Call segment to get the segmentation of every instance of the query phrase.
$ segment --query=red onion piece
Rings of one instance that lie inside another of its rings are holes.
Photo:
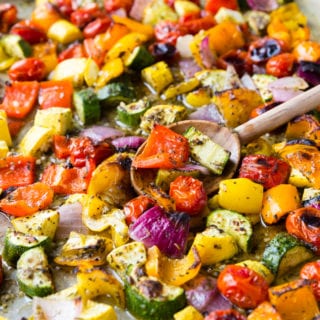
[[[251,9],[261,11],[270,12],[278,8],[279,6],[278,1],[276,0],[247,0],[247,2]]]
[[[45,297],[47,298],[33,297],[33,308],[34,320],[39,320],[44,318],[48,320],[74,319],[78,319],[80,315],[83,308],[82,304],[81,299],[67,299],[64,297]],[[37,311],[40,308],[41,312]],[[39,312],[41,315],[40,317]]]
[[[133,4],[130,11],[129,16],[134,19],[138,21],[141,21],[143,17],[144,11],[146,7],[152,0],[134,0]]]
[[[179,68],[185,77],[186,78],[188,79],[194,76],[195,73],[200,71],[201,70],[200,66],[196,63],[194,59],[181,59],[179,62]]]
[[[304,92],[300,90],[276,88],[271,90],[273,96],[273,100],[277,102],[284,102],[289,100]]]
[[[104,141],[104,140],[124,136],[124,133],[120,130],[111,127],[101,126],[93,126],[83,130],[80,134],[81,136],[85,136],[90,138],[95,142],[93,143],[98,143]]]
[[[302,78],[311,85],[314,86],[320,84],[320,63],[313,62],[307,61],[301,61],[298,68],[297,73],[298,76]]]
[[[174,258],[181,258],[185,252],[188,237],[190,217],[183,213],[175,213],[167,214],[163,209],[158,206],[154,206],[141,215],[134,223],[130,225],[129,232],[130,237],[134,240],[143,242],[146,247],[151,247],[156,244],[160,251],[169,257]]]
[[[225,121],[215,105],[214,104],[210,104],[199,108],[195,111],[190,114],[189,113],[188,119],[193,120],[206,120],[215,122],[223,124]]]
[[[241,78],[242,85],[246,88],[250,90],[257,90],[257,87],[252,79],[252,77],[247,73],[245,73]]]
[[[64,239],[68,238],[71,231],[75,231],[83,234],[87,234],[88,230],[82,222],[82,205],[78,202],[74,202],[76,203],[65,204],[59,207],[58,211],[60,215],[59,224],[55,236],[56,239]]]
[[[209,37],[207,36],[201,41],[200,46],[200,54],[203,65],[205,68],[210,69],[213,67],[216,62],[216,57],[209,45]]]
[[[211,173],[209,169],[203,166],[197,164],[193,164],[189,163],[191,164],[186,164],[186,165],[182,167],[177,169],[177,170],[186,171],[191,171],[195,170],[200,172],[201,174],[206,175],[210,175]]]
[[[138,149],[143,143],[146,139],[144,137],[138,136],[126,136],[124,137],[120,137],[115,139],[111,142],[114,147],[118,149]]]
[[[231,308],[232,304],[219,293],[216,283],[216,279],[212,277],[208,276],[203,276],[201,275],[190,281],[185,286],[185,290],[186,296],[188,303],[194,307],[199,311],[203,313],[209,313],[215,310],[226,310]]]

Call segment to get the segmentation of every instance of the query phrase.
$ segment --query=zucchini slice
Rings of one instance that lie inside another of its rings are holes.
[[[145,46],[137,46],[128,57],[125,62],[125,65],[131,69],[136,70],[141,70],[149,66],[154,63],[155,59]]]
[[[26,58],[31,56],[32,54],[32,46],[26,41],[21,37],[18,35],[13,34],[9,34],[4,36],[1,38],[1,45],[4,49],[4,50],[10,57],[14,57],[20,59]]]
[[[144,271],[140,268],[131,268],[129,279],[125,281],[125,287],[126,305],[129,312],[139,319],[148,320],[152,319],[155,320],[164,320],[173,319],[173,315],[184,307],[186,303],[186,297],[183,288],[164,284],[154,277],[136,275]]]
[[[221,209],[216,209],[208,215],[206,225],[211,226],[213,225],[234,237],[238,245],[244,252],[249,252],[251,245],[251,241],[253,232],[251,223],[246,217],[241,214],[234,211]]]
[[[147,101],[143,99],[139,100],[139,101],[128,104],[120,103],[120,104],[117,108],[117,112],[118,120],[124,124],[130,127],[136,127],[140,125],[142,115],[146,112],[146,110],[150,108],[150,103]]]
[[[101,101],[102,105],[109,106],[116,106],[120,104],[120,102],[129,103],[133,101],[136,97],[135,91],[134,91],[133,87],[125,83],[121,82],[113,82],[106,85],[100,89],[98,90],[97,95],[98,99]]]
[[[271,270],[274,275],[280,276],[291,270],[295,267],[313,257],[312,251],[305,246],[301,241],[296,238],[285,232],[281,232],[276,235],[267,245],[263,253],[262,258],[262,262]]]
[[[213,172],[214,174],[221,175],[224,169],[224,168],[230,157],[230,152],[219,145],[212,140],[206,135],[201,132],[194,127],[190,126],[183,135],[188,139],[189,143],[191,156],[198,162]]]
[[[87,88],[73,93],[73,102],[78,116],[80,120],[84,124],[91,124],[96,122],[100,120],[101,112],[100,104],[96,93],[92,89]]]
[[[22,254],[17,263],[17,278],[20,290],[24,292],[27,295],[32,297],[37,296],[41,297],[46,296],[54,292],[54,287],[50,271],[48,262],[47,257],[42,247],[37,247],[28,250]]]
[[[5,261],[9,264],[14,266],[22,254],[26,251],[32,248],[40,246],[45,249],[49,247],[51,243],[51,239],[46,236],[35,236],[29,235],[16,231],[12,228],[8,228],[5,235],[3,253],[3,257]]]

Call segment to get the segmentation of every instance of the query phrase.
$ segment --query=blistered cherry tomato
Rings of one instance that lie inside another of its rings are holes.
[[[266,70],[267,74],[272,75],[276,77],[284,77],[292,75],[294,71],[295,57],[293,54],[289,53],[283,53],[281,54],[280,54],[270,58],[267,62],[266,66]]]
[[[123,8],[121,9],[125,9],[126,12],[129,12],[132,6],[133,2],[133,0],[104,0],[104,7],[107,12],[111,12]]]
[[[313,261],[305,264],[300,271],[300,276],[302,279],[306,279],[311,281],[311,287],[315,296],[318,301],[320,301],[320,260],[316,260],[318,261]]]
[[[43,42],[45,42],[47,39],[46,33],[28,20],[23,20],[13,25],[10,31],[11,34],[16,34],[23,38],[23,39],[31,44],[35,44]]]
[[[237,265],[227,265],[222,271],[219,275],[217,280],[217,284],[218,288],[222,294],[234,304],[241,308],[248,309],[256,308],[259,304],[268,299],[268,284],[264,278],[259,274],[252,270],[246,267]]]
[[[320,254],[320,210],[312,207],[304,207],[291,211],[286,218],[286,228],[288,232],[303,241],[309,244],[315,252],[316,254]]]
[[[99,18],[98,18],[86,25],[86,26],[83,31],[83,34],[85,38],[92,38],[96,36],[96,35],[107,31],[110,26],[112,21],[111,18],[107,17]]]
[[[7,33],[8,32],[10,27],[17,21],[17,8],[15,5],[8,3],[3,3],[1,4],[0,5],[0,32],[5,33]]]
[[[263,185],[264,189],[269,189],[275,186],[286,182],[289,176],[290,172],[290,167],[288,163],[282,160],[272,156],[269,156],[258,154],[254,155],[249,155],[243,158],[240,168],[239,173],[239,177],[243,178],[247,178],[255,182]]]
[[[154,205],[154,201],[150,198],[146,196],[142,195],[132,199],[128,202],[125,204],[123,208],[126,219],[127,224],[129,225],[137,220],[138,217],[145,211],[150,208]]]
[[[176,206],[177,211],[184,212],[188,214],[193,215],[199,213],[205,207],[207,200],[207,196],[202,182],[199,180],[189,176],[178,176],[174,181],[170,183],[170,189],[169,193],[170,197],[174,199]]]
[[[43,79],[45,75],[45,65],[43,61],[39,59],[35,58],[25,58],[14,63],[9,70],[8,73],[9,78],[14,81],[33,81],[31,80],[39,81]]]
[[[63,15],[69,17],[70,15],[73,11],[73,0],[53,0],[52,2],[56,9]]]
[[[103,14],[101,10],[97,4],[95,3],[91,3],[84,7],[78,9],[72,12],[70,18],[71,22],[80,28],[84,27],[90,22],[97,18],[102,16]]]
[[[264,37],[257,40],[251,43],[249,47],[249,55],[251,60],[255,63],[265,62],[266,61],[270,58],[281,53],[282,51],[282,47],[280,41],[268,37]]]
[[[225,54],[218,58],[217,63],[218,68],[226,69],[229,64],[233,65],[233,66],[239,75],[241,76],[245,73],[247,73],[251,74],[252,72],[252,63],[250,59],[249,60],[248,52],[243,50],[237,49],[239,50],[233,50],[229,51]]]
[[[183,35],[187,33],[186,32],[183,26],[181,26],[178,22],[174,21],[162,21],[158,23],[157,23],[154,29],[156,39],[160,42],[175,45],[178,37]]]
[[[230,310],[219,310],[213,311],[207,316],[206,316],[204,320],[246,320],[246,317],[239,312],[233,309],[228,309]]]

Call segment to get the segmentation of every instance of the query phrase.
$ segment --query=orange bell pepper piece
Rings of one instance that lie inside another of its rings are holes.
[[[6,111],[8,117],[16,118],[21,119],[25,118],[31,111],[34,107],[36,103],[38,95],[39,89],[39,83],[36,81],[15,81],[5,87],[5,96],[0,108]]]
[[[40,210],[45,209],[51,204],[53,200],[54,194],[53,190],[48,186],[41,182],[37,182],[26,186],[19,187],[4,198],[0,202],[0,209],[6,213],[10,215],[17,216],[25,216],[30,215]]]
[[[272,224],[276,223],[291,210],[294,210],[300,207],[300,198],[299,193],[297,187],[290,184],[280,184],[271,188],[264,192],[262,204],[261,216],[263,220],[266,224]]]
[[[73,90],[73,86],[71,81],[67,80],[52,80],[48,81],[41,81],[38,102],[39,100],[40,109],[46,109],[52,107],[59,107],[72,108]]]
[[[153,276],[157,278],[161,281],[167,284],[175,286],[179,286],[196,277],[199,272],[201,267],[201,263],[199,255],[195,247],[191,247],[187,255],[186,255],[181,259],[172,259],[167,257],[161,253],[158,247],[154,246],[148,249],[148,255],[146,265],[146,271],[149,276]]]
[[[4,159],[0,159],[0,188],[5,189],[13,186],[16,187],[28,185],[34,182],[35,178],[35,172],[36,160],[34,157],[16,156],[9,156]]]
[[[51,25],[55,22],[60,19],[62,19],[62,17],[58,12],[58,11],[54,9],[53,5],[50,3],[45,3],[35,7],[37,8],[33,10],[31,17],[31,22],[46,33],[49,29]]]

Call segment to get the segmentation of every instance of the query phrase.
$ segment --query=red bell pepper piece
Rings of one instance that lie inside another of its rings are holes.
[[[40,182],[37,182],[32,184],[25,186],[18,187],[17,189],[10,193],[4,198],[0,202],[0,209],[6,213],[10,215],[17,216],[25,216],[30,215],[40,210],[45,209],[53,202],[54,192],[52,188],[45,184]]]
[[[289,176],[290,172],[290,165],[286,162],[273,156],[269,156],[258,154],[256,155],[249,155],[243,158],[240,168],[239,173],[239,177],[251,179],[251,180],[264,186],[264,189],[268,189],[275,186],[286,182]]]
[[[220,8],[224,7],[229,9],[236,10],[238,9],[238,1],[236,0],[207,0],[205,4],[205,10],[209,12],[214,15],[215,14],[219,11]]]
[[[0,159],[0,188],[5,189],[11,187],[15,187],[28,185],[34,183],[35,177],[36,162],[36,158],[29,156],[28,157],[22,156],[9,156],[4,159]]]
[[[38,96],[39,88],[39,83],[36,81],[14,81],[10,84],[6,85],[5,90],[4,100],[0,106],[0,108],[6,111],[8,117],[16,118],[21,119],[26,117],[31,111],[34,107]]]
[[[73,90],[72,82],[68,80],[53,80],[41,82],[38,101],[41,109],[46,109],[52,107],[59,107],[72,108],[72,104]]]
[[[26,41],[33,45],[38,43],[45,42],[47,39],[46,33],[42,30],[40,29],[30,21],[28,20],[22,20],[13,25],[11,29],[10,28],[10,33],[13,34],[19,35],[21,37]]]
[[[85,53],[83,44],[81,43],[75,43],[73,44],[72,44],[64,50],[58,55],[58,61],[60,62],[67,59],[74,58],[80,58],[85,57]]]
[[[8,116],[7,120],[10,134],[12,138],[16,137],[17,136],[19,132],[26,123],[27,122],[23,120],[10,118]]]
[[[44,171],[40,181],[48,185],[53,189],[55,193],[60,194],[64,194],[85,193],[93,171],[96,167],[92,161],[87,161],[87,166],[79,168],[80,167],[73,167],[69,168],[58,164],[52,164],[47,167]]]
[[[69,158],[71,165],[78,167],[82,167],[86,165],[86,160],[91,158],[95,165],[97,165],[105,159],[113,154],[114,152],[113,148],[108,143],[104,142],[94,145],[91,139],[87,137],[74,137],[68,138],[64,136],[56,135],[53,140],[54,151],[57,158],[61,159],[65,159]]]
[[[157,124],[155,124],[153,129],[146,142],[146,144],[142,152],[134,158],[132,165],[137,168],[164,168],[169,169],[182,167],[187,161],[189,156],[189,147],[188,140],[183,136],[175,132],[164,126]]]

